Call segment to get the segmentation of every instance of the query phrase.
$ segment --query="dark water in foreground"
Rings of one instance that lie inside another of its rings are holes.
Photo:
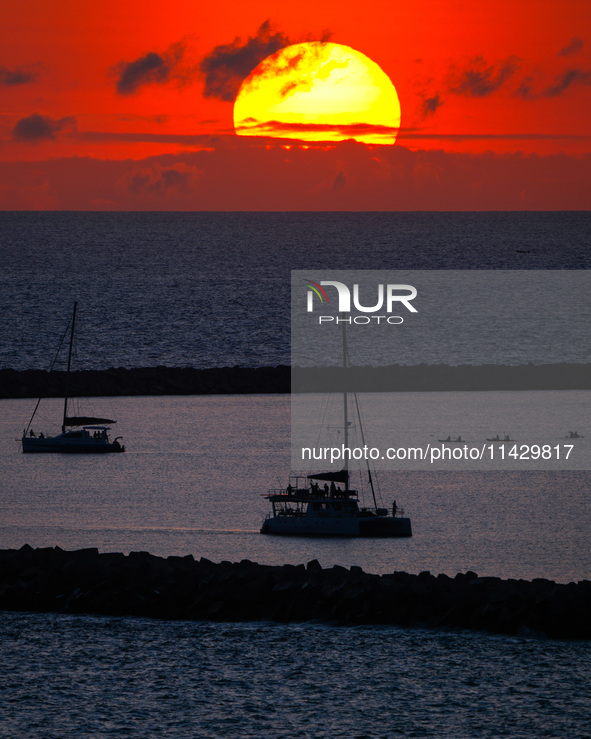
[[[136,619],[71,616],[4,614],[0,614],[0,633],[2,640],[0,689],[3,707],[0,737],[89,737],[94,736],[239,738],[324,737],[328,738],[446,737],[458,739],[569,737],[573,739],[588,737],[591,726],[591,644],[545,641],[528,638],[505,638],[479,634],[406,631],[390,627],[335,627],[323,625],[229,624],[158,622]]]

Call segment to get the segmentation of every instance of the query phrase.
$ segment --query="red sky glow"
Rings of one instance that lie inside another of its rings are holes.
[[[171,0],[164,5],[153,0],[106,0],[98,6],[65,0],[29,0],[4,7],[0,27],[0,209],[38,210],[587,210],[591,200],[591,9],[587,0],[500,0],[492,4],[453,0],[370,0],[362,5],[344,0],[304,0],[288,6],[259,0],[206,5],[189,0]],[[235,135],[232,106],[241,83],[264,58],[290,44],[321,40],[347,45],[374,60],[395,84],[401,107],[401,126],[396,145],[384,146],[353,142],[307,142]]]

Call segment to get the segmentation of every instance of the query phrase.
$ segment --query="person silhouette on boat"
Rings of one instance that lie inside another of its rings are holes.
[[[293,493],[294,488],[293,487],[290,482],[287,487],[287,493],[289,494]]]
[[[449,434],[446,440],[445,438],[445,441],[449,442],[451,441],[451,437]]]
[[[329,492],[329,487],[327,483],[325,483],[324,486],[324,492],[327,497]]]
[[[505,441],[510,441],[510,437],[507,433],[504,438]]]
[[[456,441],[459,442],[463,441],[461,437],[461,435],[457,437]]]
[[[31,437],[35,437],[35,434],[33,429],[31,429],[29,433],[30,438]]]

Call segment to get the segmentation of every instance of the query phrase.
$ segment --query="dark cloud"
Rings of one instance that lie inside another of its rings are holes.
[[[40,71],[39,66],[33,67],[19,67],[12,69],[0,66],[0,86],[6,86],[8,87],[28,84],[33,82],[38,78]]]
[[[192,172],[188,171],[182,171],[172,168],[164,168],[156,172],[137,173],[131,177],[129,184],[129,192],[136,194],[151,194],[162,195],[169,191],[174,190],[180,193],[187,193],[192,190],[191,183]]]
[[[569,56],[573,55],[577,53],[582,49],[583,45],[583,40],[577,37],[573,37],[569,44],[558,52],[559,56]]]
[[[13,130],[13,137],[17,140],[21,141],[36,142],[55,139],[55,135],[60,131],[74,128],[76,123],[76,119],[72,117],[65,117],[60,119],[56,119],[36,113],[21,119],[15,124]]]
[[[341,171],[339,171],[334,180],[332,188],[333,192],[337,192],[341,190],[345,187],[346,183],[346,179],[344,173]]]
[[[155,205],[167,200],[183,199],[184,204],[190,203],[193,195],[197,190],[200,177],[200,170],[196,167],[173,158],[166,158],[162,160],[151,158],[136,166],[121,179],[119,186],[120,192],[125,195],[130,195],[137,201],[145,200]],[[166,160],[172,162],[167,167]]]
[[[519,86],[515,94],[525,100],[535,100],[541,98],[557,97],[561,95],[574,85],[582,85],[587,86],[591,85],[591,71],[580,69],[569,69],[557,76],[552,84],[538,91],[534,90],[534,80],[531,76],[524,79]]]
[[[419,140],[432,140],[439,141],[452,140],[456,142],[462,141],[481,140],[485,140],[496,141],[500,140],[509,141],[531,141],[535,140],[552,141],[583,141],[591,139],[591,135],[579,134],[570,134],[558,133],[554,134],[536,133],[505,133],[501,134],[489,133],[476,134],[464,133],[428,133],[415,129],[403,129],[401,128],[399,132],[398,143],[404,144],[404,140],[408,139]]]
[[[570,69],[566,71],[555,80],[554,84],[547,88],[542,94],[544,97],[552,97],[560,95],[574,84],[591,85],[591,71],[576,69]]]
[[[522,80],[515,92],[515,95],[525,100],[533,99],[539,96],[534,92],[534,79],[532,76],[528,76]]]
[[[483,57],[476,57],[471,61],[466,69],[459,71],[455,69],[451,72],[449,83],[449,91],[455,94],[471,97],[482,97],[487,96],[498,90],[501,86],[515,74],[519,67],[519,58],[512,56],[493,65],[487,65]]]
[[[423,117],[426,117],[430,115],[433,115],[436,111],[443,103],[439,94],[439,92],[433,96],[429,98],[424,98],[421,108]]]
[[[168,50],[163,53],[150,52],[132,62],[121,62],[115,69],[118,79],[116,84],[117,92],[121,95],[130,95],[138,91],[141,87],[151,84],[165,84],[173,80],[183,82],[187,82],[192,75],[192,70],[182,64],[185,50],[183,44],[179,43],[170,46]]]
[[[262,60],[279,50],[293,43],[285,34],[274,30],[268,19],[259,28],[254,36],[249,38],[244,42],[238,37],[230,44],[217,46],[211,53],[202,60],[200,67],[202,72],[205,76],[205,86],[204,93],[205,97],[218,98],[225,101],[234,101],[242,82],[256,67]]]
[[[258,139],[236,139],[235,135],[225,136],[215,136],[195,134],[166,134],[118,132],[76,132],[77,139],[84,141],[119,142],[168,143],[180,144],[190,149],[212,152],[226,142],[229,147],[236,145],[237,141],[246,146]],[[470,140],[504,140],[509,141],[522,140],[575,141],[591,139],[591,135],[569,134],[560,133],[552,134],[528,133],[529,132],[500,134],[490,133],[475,134],[471,133],[428,133],[416,128],[401,128],[398,132],[398,142],[402,144],[404,139],[421,140],[451,140],[455,141]],[[325,130],[354,133],[373,132],[394,133],[396,129],[356,123],[352,126],[337,126],[321,124]],[[297,128],[317,131],[321,125],[292,124],[289,128],[293,131]],[[284,124],[268,124],[268,133],[276,133],[287,128]],[[283,142],[278,138],[265,138],[261,132],[261,139],[268,145],[275,144],[279,147]],[[324,142],[301,142],[308,148],[316,146],[324,147]]]

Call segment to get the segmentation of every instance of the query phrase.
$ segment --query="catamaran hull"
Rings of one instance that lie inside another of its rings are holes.
[[[61,441],[59,437],[42,439],[38,438],[22,438],[22,449],[24,453],[65,453],[90,454],[119,453],[125,451],[125,448],[117,442],[102,442],[98,440],[86,440],[75,444],[73,440]]]
[[[396,517],[375,517],[359,519],[359,536],[367,538],[387,538],[412,537],[412,532],[410,518]]]
[[[359,536],[359,527],[356,519],[350,518],[341,518],[330,520],[320,520],[309,517],[276,516],[265,519],[260,532],[264,534],[294,536],[329,536],[352,537]]]
[[[399,538],[412,536],[410,518],[377,517],[364,519],[355,518],[326,520],[306,520],[305,516],[300,519],[293,517],[276,516],[265,519],[261,529],[261,534],[290,536],[345,537],[376,538]]]

